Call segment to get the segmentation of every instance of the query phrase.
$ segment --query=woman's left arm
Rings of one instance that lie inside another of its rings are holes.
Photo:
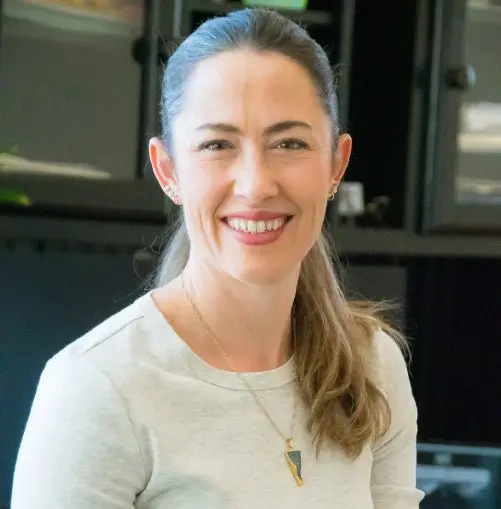
[[[418,509],[423,493],[416,488],[416,477],[417,455],[416,447],[417,433],[417,409],[412,390],[405,360],[397,344],[387,334],[377,333],[375,340],[379,342],[378,348],[380,352],[383,369],[382,375],[385,382],[385,391],[391,410],[391,424],[389,430],[375,442],[373,453],[373,462],[371,478],[371,490],[374,509]]]

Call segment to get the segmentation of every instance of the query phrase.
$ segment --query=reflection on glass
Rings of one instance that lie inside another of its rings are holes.
[[[140,67],[131,57],[132,42],[142,34],[142,0],[4,0],[3,32],[0,61],[0,173],[16,173],[71,176],[77,178],[116,178],[129,180],[135,178],[138,144],[137,132],[139,107]]]
[[[456,182],[456,201],[461,204],[477,203],[486,204],[501,204],[501,67],[500,63],[501,47],[501,3],[494,0],[475,0],[468,3],[465,36],[465,62],[473,66],[476,74],[476,81],[474,86],[464,93],[460,114],[460,131],[458,135],[458,160]]]

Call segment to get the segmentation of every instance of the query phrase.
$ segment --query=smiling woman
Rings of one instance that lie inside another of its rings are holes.
[[[416,408],[401,348],[405,341],[378,317],[376,305],[347,302],[337,280],[322,228],[328,199],[332,199],[349,163],[351,136],[339,133],[336,98],[329,61],[324,51],[300,26],[271,11],[247,9],[205,22],[172,54],[164,75],[162,99],[163,136],[150,141],[150,159],[160,186],[182,211],[180,226],[162,260],[155,287],[139,300],[67,347],[52,359],[44,371],[21,447],[14,482],[13,509],[112,508],[234,509],[273,508],[417,509],[422,493],[416,489]]]

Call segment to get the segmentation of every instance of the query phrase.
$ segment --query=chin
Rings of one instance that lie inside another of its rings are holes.
[[[266,238],[261,242],[254,241],[259,239],[257,235],[230,231],[227,227],[224,231],[224,240],[219,246],[219,265],[221,269],[235,279],[245,284],[266,286],[280,283],[284,281],[298,278],[302,261],[315,241],[310,237],[311,231],[303,235],[295,229],[291,223],[287,223],[282,233],[275,238]]]
[[[262,286],[273,285],[280,283],[292,277],[298,278],[299,273],[300,263],[291,262],[287,263],[283,258],[274,262],[269,260],[264,260],[260,263],[248,261],[247,263],[229,263],[222,267],[225,271],[235,279],[245,284]]]

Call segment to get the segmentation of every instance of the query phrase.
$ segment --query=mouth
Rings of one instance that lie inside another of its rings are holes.
[[[276,232],[282,230],[285,226],[292,218],[292,216],[283,216],[265,220],[251,220],[237,217],[225,218],[223,220],[229,227],[236,231],[252,235],[263,234],[269,232]]]

